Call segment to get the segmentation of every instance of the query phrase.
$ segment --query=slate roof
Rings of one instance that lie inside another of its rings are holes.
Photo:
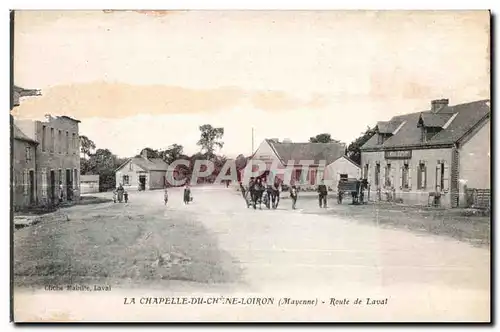
[[[14,124],[13,125],[12,130],[13,138],[15,139],[24,141],[29,142],[34,144],[38,144],[38,142],[32,139],[25,134]]]
[[[117,171],[127,164],[130,161],[135,164],[137,165],[146,171],[167,171],[168,169],[168,165],[166,162],[159,158],[149,158],[147,159],[143,157],[133,157],[135,158],[131,158],[117,168],[116,171]]]
[[[442,128],[448,121],[453,115],[454,113],[441,114],[439,113],[422,113],[420,118],[420,123],[427,127]]]
[[[391,134],[401,125],[402,121],[379,121],[376,126],[378,130],[378,132],[385,134]]]
[[[313,160],[317,165],[321,160],[325,160],[327,165],[331,163],[344,155],[346,146],[342,143],[289,143],[275,142],[277,141],[266,139],[268,143],[285,165],[290,161],[294,161],[294,164],[298,164],[302,160]]]
[[[451,106],[445,106],[435,113],[428,111],[412,113],[393,117],[389,122],[397,122],[406,121],[397,133],[389,138],[382,144],[378,144],[378,135],[374,135],[362,146],[361,150],[374,149],[389,149],[413,147],[420,147],[442,145],[450,145],[458,142],[485,119],[489,117],[491,112],[489,100],[482,100]],[[456,115],[447,128],[443,129],[425,143],[421,142],[421,130],[418,126],[419,121],[422,117],[423,123],[435,126],[442,124],[444,120],[448,121],[455,113]]]

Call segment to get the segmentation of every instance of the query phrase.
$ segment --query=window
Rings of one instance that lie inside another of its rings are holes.
[[[133,171],[131,170],[133,170],[133,166],[131,161],[129,164],[129,170]]]
[[[377,188],[380,184],[380,163],[377,163],[375,167],[375,186],[377,186]]]
[[[122,179],[123,185],[129,185],[129,176],[127,175],[123,175],[123,181]]]
[[[365,163],[365,166],[363,170],[363,177],[364,179],[368,179],[369,166],[368,162],[366,165]]]
[[[404,163],[403,167],[402,165],[401,180],[401,185],[402,189],[409,189],[410,185],[410,178],[409,165],[408,163]]]
[[[426,188],[427,176],[427,168],[425,162],[423,162],[421,161],[418,166],[417,175],[417,189],[424,189]]]
[[[444,161],[438,161],[438,163],[436,167],[436,191],[447,191],[449,188],[449,172],[447,163]]]
[[[296,169],[295,172],[295,180],[297,181],[301,181],[302,170],[300,169]]]
[[[50,151],[51,153],[55,152],[55,141],[54,132],[54,128],[51,128],[50,131],[51,136],[50,137]]]
[[[62,175],[62,171],[63,170],[59,169],[58,174],[58,181],[57,185],[62,184],[62,179],[63,181]]]
[[[45,152],[46,150],[46,126],[42,126],[42,151]]]
[[[340,181],[344,181],[348,180],[348,174],[340,174]]]
[[[392,183],[391,182],[391,164],[387,164],[386,166],[385,173],[385,187],[391,187]]]
[[[72,146],[73,154],[76,154],[77,147],[76,142],[76,137],[75,133],[72,133]]]
[[[66,135],[65,148],[65,153],[68,154],[69,154],[69,133],[70,132],[66,131]]]
[[[61,148],[62,144],[62,132],[60,129],[58,132],[58,153],[61,154],[62,152]]]
[[[26,160],[27,162],[31,161],[31,147],[27,146],[29,147],[26,147]]]

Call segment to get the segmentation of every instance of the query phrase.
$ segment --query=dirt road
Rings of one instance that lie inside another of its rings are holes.
[[[49,303],[55,320],[60,316],[64,319],[153,319],[161,316],[163,320],[231,320],[400,321],[489,321],[490,255],[488,248],[479,248],[449,238],[367,225],[326,213],[318,208],[314,200],[302,200],[297,211],[290,210],[290,200],[283,200],[278,210],[248,210],[240,195],[231,189],[202,187],[193,189],[194,202],[187,206],[183,204],[180,191],[172,188],[168,207],[162,206],[162,191],[132,193],[128,205],[108,203],[91,206],[79,206],[68,209],[70,223],[81,225],[79,237],[59,240],[58,244],[74,241],[72,253],[96,266],[94,273],[87,269],[79,274],[105,278],[99,281],[114,279],[113,290],[95,304],[96,293],[89,294],[59,293],[18,288],[16,302],[19,316],[40,319],[44,315],[41,306]],[[194,310],[181,306],[166,307],[123,305],[124,297],[165,296],[193,296],[194,293],[203,296],[221,296],[274,298],[274,305],[221,305],[199,306]],[[16,271],[29,283],[28,275],[36,262],[26,263],[37,249],[46,253],[43,242],[37,248],[28,244],[38,236],[31,230],[16,231],[16,258],[19,262]],[[189,261],[182,269],[172,272],[172,264],[160,269],[162,254],[169,253],[168,260],[176,249]],[[95,242],[102,245],[102,249],[90,250],[88,255],[76,254],[77,248],[83,250]],[[69,237],[68,228],[59,230],[49,236]],[[302,304],[302,300],[316,301],[314,306]],[[113,241],[109,228],[118,234]],[[71,305],[81,303],[76,311]],[[113,223],[112,218],[119,218],[119,222]],[[362,304],[353,305],[358,298]],[[62,300],[54,301],[57,295]]]

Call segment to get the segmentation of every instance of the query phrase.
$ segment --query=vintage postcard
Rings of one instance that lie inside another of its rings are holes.
[[[490,11],[182,10],[141,10],[44,11],[24,10],[12,12],[11,156],[12,320],[21,322],[491,322],[490,192],[491,188],[490,123]]]

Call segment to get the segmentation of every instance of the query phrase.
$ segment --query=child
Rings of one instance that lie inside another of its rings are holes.
[[[165,188],[164,193],[164,204],[167,205],[168,199],[168,192],[167,188]]]
[[[297,189],[295,185],[293,185],[290,190],[290,196],[292,200],[292,209],[296,209],[296,204],[298,196]]]

